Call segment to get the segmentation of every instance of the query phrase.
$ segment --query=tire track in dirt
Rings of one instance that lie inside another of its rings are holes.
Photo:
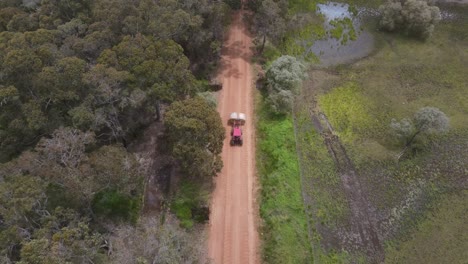
[[[250,63],[251,55],[251,37],[242,18],[244,11],[238,11],[234,16],[230,30],[222,51],[222,65],[219,77],[223,84],[223,88],[219,96],[218,109],[226,128],[226,139],[224,143],[222,155],[224,166],[221,172],[215,180],[215,189],[212,196],[208,246],[209,257],[215,264],[234,263],[258,263],[258,235],[256,226],[255,199],[255,142],[253,120],[253,94],[252,68]],[[233,147],[229,146],[230,134],[230,129],[227,125],[228,117],[231,112],[245,112],[247,120],[243,129],[244,145],[240,147]]]
[[[384,251],[376,230],[376,221],[371,212],[368,201],[366,192],[362,188],[359,175],[352,161],[347,154],[346,150],[342,144],[338,136],[334,134],[333,128],[324,113],[320,112],[315,102],[313,102],[309,110],[311,121],[316,129],[322,136],[329,153],[335,163],[339,173],[344,191],[351,211],[350,228],[347,236],[355,238],[348,242],[353,244],[361,251],[367,255],[369,263],[383,263],[384,259]]]

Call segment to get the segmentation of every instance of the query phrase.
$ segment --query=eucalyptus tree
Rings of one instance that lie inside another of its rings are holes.
[[[429,38],[432,34],[437,23],[441,20],[441,16],[439,8],[433,5],[433,1],[421,0],[389,0],[378,8],[382,14],[380,24],[383,29],[389,31],[402,31],[407,34],[420,38],[425,39]]]
[[[214,176],[222,169],[222,161],[220,156],[225,136],[225,131],[218,113],[215,108],[201,98],[197,97],[195,98],[175,102],[168,108],[165,116],[166,132],[169,141],[171,153],[177,159],[185,173],[197,177],[209,177]]]
[[[399,121],[392,118],[391,127],[398,137],[402,139],[405,143],[405,147],[398,157],[399,159],[412,144],[418,135],[423,134],[441,134],[447,132],[449,129],[449,119],[446,114],[437,108],[433,107],[423,107],[417,111],[414,115],[412,119],[405,118]]]
[[[306,76],[305,71],[307,67],[295,58],[291,56],[287,56],[282,56],[275,60],[267,71],[266,76],[269,94],[268,99],[274,111],[278,113],[287,113],[291,110],[294,98],[303,80]]]

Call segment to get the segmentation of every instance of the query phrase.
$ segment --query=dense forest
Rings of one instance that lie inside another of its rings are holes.
[[[221,119],[205,93],[211,90],[210,79],[219,59],[224,30],[229,21],[231,9],[229,3],[213,0],[77,0],[44,0],[40,1],[2,0],[0,6],[0,263],[192,263],[201,260],[203,243],[196,242],[200,237],[182,228],[168,214],[164,220],[140,217],[145,180],[149,169],[136,153],[129,152],[128,145],[136,143],[146,127],[167,117],[164,148],[188,177],[201,178],[215,174],[222,166],[219,156],[224,135]],[[212,133],[199,135],[200,131]]]

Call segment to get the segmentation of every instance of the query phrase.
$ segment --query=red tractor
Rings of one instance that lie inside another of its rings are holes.
[[[242,138],[243,133],[241,127],[242,126],[244,125],[246,120],[245,115],[246,114],[242,113],[232,112],[230,116],[228,123],[232,128],[231,131],[231,137],[230,144],[231,146],[235,146],[237,145],[242,146],[243,144],[243,136]]]

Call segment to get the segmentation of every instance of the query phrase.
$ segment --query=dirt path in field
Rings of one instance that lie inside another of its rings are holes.
[[[363,189],[359,180],[360,176],[355,168],[353,163],[348,156],[345,149],[336,135],[331,130],[324,133],[324,140],[329,152],[334,160],[337,166],[348,203],[351,210],[351,220],[350,218],[351,227],[349,236],[354,238],[349,240],[361,250],[366,253],[371,263],[380,263],[384,261],[383,248],[380,242],[377,232],[375,219],[371,216],[366,193]]]
[[[357,250],[367,255],[369,263],[383,263],[385,257],[383,247],[380,241],[377,230],[377,221],[369,205],[366,192],[362,187],[359,179],[360,176],[352,161],[349,157],[344,146],[342,145],[341,141],[334,131],[326,116],[317,107],[316,102],[310,103],[310,114],[311,120],[315,128],[322,136],[329,153],[336,164],[351,214],[348,228],[342,233],[341,242],[344,247],[351,250]]]
[[[255,142],[253,118],[253,87],[251,57],[251,37],[242,18],[243,11],[239,11],[234,16],[222,53],[222,67],[218,78],[223,83],[223,88],[220,94],[218,105],[218,110],[226,127],[226,138],[223,149],[222,156],[224,167],[215,180],[215,189],[212,197],[210,221],[208,244],[209,256],[215,264],[222,264],[237,263],[241,264],[254,263],[259,263],[258,250],[259,240],[256,225],[255,188],[256,184],[255,175]],[[233,147],[229,146],[230,130],[227,123],[230,112],[242,112],[246,114],[247,120],[243,129],[244,143],[242,147]]]

